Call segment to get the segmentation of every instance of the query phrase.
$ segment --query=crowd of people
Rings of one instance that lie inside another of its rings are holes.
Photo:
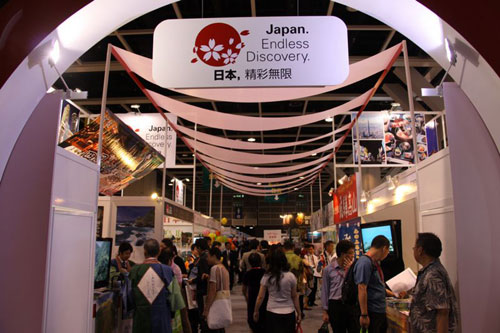
[[[247,304],[247,323],[251,332],[294,333],[306,315],[305,310],[316,308],[318,302],[322,311],[323,329],[327,333],[329,324],[334,333],[342,332],[357,333],[364,330],[375,333],[387,331],[386,306],[386,297],[411,297],[411,303],[409,320],[412,332],[454,332],[457,326],[458,310],[454,291],[447,273],[439,260],[442,249],[441,241],[433,233],[420,233],[413,248],[415,260],[422,266],[415,287],[410,290],[396,294],[386,287],[383,271],[380,264],[389,254],[389,240],[383,236],[374,237],[370,250],[355,260],[355,246],[350,240],[342,240],[337,243],[327,241],[321,250],[309,243],[299,247],[290,240],[270,246],[267,241],[250,240],[229,242],[221,244],[208,237],[198,238],[191,248],[191,255],[185,259],[180,257],[175,246],[169,238],[159,242],[151,238],[144,243],[144,261],[141,265],[129,261],[133,248],[127,243],[121,244],[117,256],[112,261],[112,277],[121,277],[130,282],[129,307],[134,310],[133,332],[185,332],[223,332],[232,322],[231,291],[235,284],[241,284],[243,295]]]

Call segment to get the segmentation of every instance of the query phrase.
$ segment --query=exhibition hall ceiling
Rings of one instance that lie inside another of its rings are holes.
[[[153,31],[158,24],[165,20],[196,18],[266,16],[313,16],[332,15],[340,18],[347,25],[350,62],[355,62],[376,54],[402,41],[404,36],[369,16],[328,0],[293,1],[289,0],[271,1],[248,0],[244,1],[216,0],[211,1],[183,0],[137,18],[116,30],[93,47],[75,62],[63,75],[70,88],[88,91],[88,99],[74,102],[91,114],[98,114],[100,110],[106,53],[108,43],[146,57],[152,58]],[[373,86],[380,75],[375,75],[360,82],[338,90],[320,95],[290,101],[267,103],[239,103],[217,102],[179,94],[143,81],[147,88],[160,93],[199,107],[233,114],[259,117],[296,116],[322,111],[342,104],[358,96]],[[127,113],[136,111],[130,106],[139,104],[141,113],[157,112],[153,106],[117,61],[112,58],[108,95],[108,108],[115,113]],[[408,49],[417,110],[442,111],[442,102],[438,99],[428,99],[420,97],[420,88],[436,87],[444,74],[444,70],[416,45],[408,40]],[[332,123],[322,121],[297,128],[262,132],[245,132],[220,130],[198,126],[198,130],[217,136],[246,141],[250,138],[255,138],[257,142],[275,143],[305,140],[332,131]],[[394,102],[400,103],[405,111],[408,106],[402,54],[367,107],[367,111],[389,110]],[[316,149],[329,143],[329,137],[279,151],[284,154],[298,153]],[[182,141],[177,139],[177,165],[193,164],[192,153]],[[352,140],[348,138],[337,153],[337,164],[352,163]],[[331,165],[322,171],[322,187],[325,194],[333,184],[333,174]],[[167,178],[176,177],[181,179],[192,178],[192,169],[170,169]],[[334,127],[339,128],[351,120],[347,114],[334,117]],[[197,166],[197,185],[201,189],[203,175],[201,165]],[[192,129],[195,124],[180,119],[179,124]],[[292,166],[300,161],[288,161],[275,166]],[[322,154],[304,159],[299,162],[320,158]],[[60,79],[53,87],[64,88]],[[390,168],[382,169],[382,175],[391,172]],[[318,191],[318,182],[314,182],[314,191]],[[345,169],[345,173],[352,173],[352,169]],[[304,193],[309,193],[309,188],[303,188]]]

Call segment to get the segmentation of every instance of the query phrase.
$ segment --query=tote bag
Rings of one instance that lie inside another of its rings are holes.
[[[224,290],[222,286],[223,285],[222,280],[221,268],[219,266],[217,269],[218,282],[217,280],[217,290],[216,294],[215,299],[210,308],[207,318],[207,324],[210,329],[216,329],[227,328],[232,322],[232,312],[230,294],[230,290]]]

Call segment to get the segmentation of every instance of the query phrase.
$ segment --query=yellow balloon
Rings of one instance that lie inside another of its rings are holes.
[[[227,218],[223,217],[221,220],[221,224],[224,225],[226,225],[228,221]]]

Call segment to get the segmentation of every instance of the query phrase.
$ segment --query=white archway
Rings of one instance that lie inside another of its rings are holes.
[[[57,66],[62,73],[80,56],[104,37],[121,26],[137,17],[173,2],[172,0],[108,0],[106,1],[93,1],[65,21],[39,44],[39,48],[55,39],[59,40],[61,47],[61,58]],[[40,63],[35,49],[18,67],[6,82],[0,91],[0,140],[2,147],[0,154],[0,174],[2,178],[5,167],[15,143],[22,129],[33,110],[47,90],[58,79],[55,70],[49,66],[46,59]],[[453,42],[457,41],[475,52],[472,46],[456,31],[432,12],[415,0],[340,0],[339,2],[359,10],[380,20],[405,35],[425,51],[444,68],[448,66],[444,45],[445,36]],[[457,66],[453,68],[450,74],[461,87],[479,112],[489,131],[497,147],[500,147],[500,115],[497,111],[500,107],[500,99],[496,96],[500,90],[500,78],[479,54],[475,65],[460,55]]]

